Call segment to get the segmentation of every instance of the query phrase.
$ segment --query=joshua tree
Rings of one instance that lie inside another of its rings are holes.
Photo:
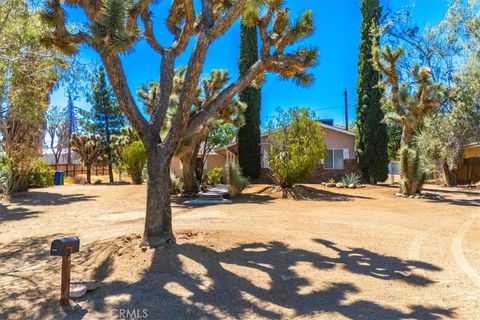
[[[191,193],[195,191],[196,187],[195,170],[197,157],[203,140],[208,133],[214,129],[217,120],[222,120],[233,124],[239,126],[243,123],[243,114],[246,106],[233,97],[231,102],[218,114],[213,118],[193,132],[187,133],[178,147],[175,153],[182,163],[183,189],[183,193]],[[220,91],[224,88],[229,78],[227,70],[212,70],[208,77],[203,78],[200,85],[197,90],[191,111],[191,116],[197,114],[203,110],[207,103],[217,96]],[[167,115],[167,120],[162,131],[164,133],[168,131],[171,121],[175,114],[178,102],[185,80],[185,74],[186,68],[183,67],[176,70],[174,81],[174,88],[170,100],[170,111]],[[144,104],[146,111],[151,114],[159,88],[158,83],[150,82],[148,88],[142,86],[137,93]]]
[[[145,146],[148,166],[147,201],[145,228],[142,244],[155,247],[176,242],[172,230],[169,186],[170,166],[171,160],[183,138],[189,133],[194,132],[226,107],[235,95],[254,82],[260,82],[265,72],[270,71],[278,74],[284,78],[292,78],[303,84],[311,83],[312,77],[306,70],[316,62],[318,50],[309,48],[297,48],[287,54],[286,48],[311,34],[314,30],[312,12],[306,12],[294,22],[290,21],[289,10],[284,8],[281,0],[200,0],[201,12],[195,12],[194,0],[173,0],[165,21],[166,27],[174,36],[173,44],[167,46],[161,43],[154,33],[153,21],[150,9],[155,0],[100,0],[96,1],[80,0],[47,0],[43,18],[52,28],[51,38],[46,40],[66,53],[75,54],[78,44],[86,44],[100,55],[120,107],[140,136]],[[205,106],[201,112],[191,116],[191,111],[208,49],[213,42],[225,33],[242,14],[246,24],[259,27],[262,44],[260,57],[244,75],[233,81]],[[145,118],[133,97],[119,55],[132,49],[142,37],[159,56],[161,63],[158,82],[159,88],[151,117]],[[175,66],[176,58],[185,51],[189,43],[193,43],[185,76],[185,80],[169,130],[164,136],[159,134],[166,119],[174,86]],[[66,25],[64,4],[82,8],[90,24],[88,31],[70,32]]]
[[[93,164],[97,161],[104,151],[103,150],[101,135],[97,135],[87,134],[82,135],[72,134],[71,145],[72,150],[79,156],[83,164],[87,170],[87,184],[91,184],[91,169]]]
[[[379,51],[377,48],[374,52],[374,64],[377,69],[385,75],[386,83],[390,88],[391,92],[391,96],[394,112],[388,113],[385,117],[386,121],[398,122],[402,125],[401,148],[399,152],[401,171],[401,192],[408,195],[421,191],[421,187],[425,179],[425,173],[419,158],[419,151],[410,147],[412,135],[418,128],[428,113],[439,107],[440,103],[438,96],[438,86],[432,83],[430,79],[431,75],[430,69],[426,68],[420,68],[416,64],[412,70],[412,74],[416,82],[417,89],[411,94],[408,86],[404,84],[399,84],[399,76],[396,64],[403,52],[402,48],[398,48],[394,51],[387,45],[384,51]]]
[[[385,120],[400,123],[402,127],[401,147],[409,147],[412,135],[417,129],[426,115],[431,111],[440,106],[438,94],[438,86],[431,81],[431,73],[430,69],[425,67],[420,69],[418,65],[414,66],[411,72],[416,82],[417,88],[415,92],[411,94],[407,85],[399,83],[399,76],[396,65],[403,53],[402,49],[398,48],[394,51],[387,45],[383,51],[376,49],[374,51],[374,64],[375,68],[384,74],[386,84],[391,88],[391,97],[394,109],[394,112],[389,113],[385,116]]]

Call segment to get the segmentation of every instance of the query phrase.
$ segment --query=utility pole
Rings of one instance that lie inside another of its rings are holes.
[[[348,129],[348,95],[347,90],[345,87],[344,94],[344,101],[345,107],[344,105],[345,111],[345,127],[347,131]]]

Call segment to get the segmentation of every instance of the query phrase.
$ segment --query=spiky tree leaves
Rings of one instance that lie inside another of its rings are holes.
[[[361,29],[361,40],[358,65],[359,69],[357,87],[357,121],[356,152],[360,167],[366,180],[372,183],[381,182],[387,180],[388,170],[388,157],[387,146],[388,142],[386,125],[382,122],[384,115],[381,107],[382,91],[377,85],[380,79],[379,72],[375,70],[372,64],[372,49],[379,43],[379,37],[374,33],[375,29],[378,25],[381,14],[381,10],[378,0],[361,0],[361,10],[363,18]]]
[[[239,96],[241,102],[245,103],[247,107],[245,111],[245,124],[238,132],[238,159],[240,167],[244,175],[251,179],[259,178],[261,167],[261,149],[260,145],[261,141],[260,125],[261,93],[260,89],[253,86],[249,86],[241,92]],[[242,22],[241,28],[239,67],[240,76],[246,74],[251,66],[258,60],[257,26],[247,26]]]
[[[81,135],[73,134],[71,140],[71,145],[72,149],[80,159],[87,170],[87,183],[91,185],[91,169],[93,165],[96,161],[99,161],[100,157],[104,151],[103,150],[102,139],[100,135],[86,134]]]
[[[154,21],[150,13],[155,0],[131,0],[127,1],[111,0],[88,1],[78,0],[47,0],[43,18],[53,29],[46,41],[66,52],[74,52],[78,44],[86,44],[99,54],[107,72],[109,79],[121,108],[132,125],[138,132],[145,146],[148,161],[147,211],[142,245],[159,246],[175,242],[172,228],[169,190],[170,162],[180,143],[187,134],[196,131],[224,109],[236,94],[255,82],[259,83],[265,72],[271,71],[282,76],[309,82],[308,69],[316,61],[316,49],[298,47],[286,53],[288,47],[311,34],[313,27],[311,15],[307,13],[295,22],[290,21],[288,10],[283,7],[282,0],[201,0],[197,9],[201,8],[201,12],[196,12],[193,0],[175,0],[171,2],[166,24],[174,39],[171,45],[160,44],[154,33]],[[226,32],[247,9],[251,26],[256,25],[260,30],[261,46],[259,58],[244,75],[232,81],[204,106],[202,111],[192,115],[191,107],[194,103],[208,49],[215,40]],[[119,54],[130,50],[142,37],[160,57],[159,89],[150,118],[144,116],[130,91],[120,59]],[[185,73],[185,81],[169,128],[165,135],[158,135],[165,124],[175,83],[175,61],[186,49],[188,43],[193,43]],[[88,31],[70,32],[65,24],[64,4],[82,8],[91,26]],[[278,23],[273,29],[274,21],[289,21]]]

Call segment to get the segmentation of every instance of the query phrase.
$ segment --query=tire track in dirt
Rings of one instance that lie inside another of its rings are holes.
[[[475,213],[466,221],[462,227],[456,234],[452,240],[451,247],[453,255],[458,266],[470,279],[479,289],[480,287],[480,276],[477,272],[471,265],[466,258],[463,252],[462,248],[462,244],[464,237],[475,221],[479,217],[479,213]]]
[[[430,228],[416,236],[410,245],[409,249],[408,260],[421,261],[420,253],[423,244],[425,240],[426,240],[445,227],[449,223],[448,218],[444,218],[439,225],[434,227]],[[416,269],[417,272],[422,275],[425,275],[425,269]]]

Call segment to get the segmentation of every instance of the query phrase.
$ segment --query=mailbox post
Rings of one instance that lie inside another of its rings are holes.
[[[79,252],[80,241],[78,237],[73,236],[71,237],[66,237],[54,240],[51,244],[51,248],[50,253],[51,256],[62,256],[61,291],[60,305],[65,306],[69,304],[70,281],[71,267],[71,254],[74,253]]]

